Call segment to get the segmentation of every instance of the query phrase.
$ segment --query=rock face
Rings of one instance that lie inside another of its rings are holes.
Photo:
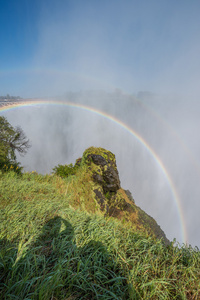
[[[101,184],[102,184],[103,189],[104,193],[109,192],[116,192],[120,187],[120,183],[119,176],[115,162],[114,162],[108,158],[106,159],[100,155],[91,154],[91,156],[93,163],[100,167],[100,169],[96,171],[93,175],[93,179],[97,182]]]
[[[170,243],[165,234],[160,227],[152,217],[147,214],[136,205],[130,191],[122,189],[120,183],[119,174],[117,168],[115,156],[114,154],[107,150],[102,148],[97,148],[91,147],[84,152],[81,161],[79,158],[79,166],[86,166],[87,171],[91,176],[92,186],[96,203],[102,213],[103,212],[106,216],[117,218],[132,225],[138,230],[145,232],[163,240],[166,245]]]

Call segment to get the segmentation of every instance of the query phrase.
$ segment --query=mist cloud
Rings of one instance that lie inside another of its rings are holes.
[[[154,217],[161,227],[166,233],[169,239],[177,238],[177,241],[182,242],[182,229],[180,225],[180,213],[177,209],[177,204],[173,194],[172,187],[158,163],[146,147],[127,131],[112,121],[80,108],[61,107],[48,105],[48,106],[31,107],[8,112],[9,121],[15,125],[21,125],[27,135],[31,140],[33,145],[26,157],[21,160],[27,171],[35,170],[43,174],[51,172],[53,167],[59,164],[65,164],[74,163],[77,158],[81,157],[84,150],[91,146],[103,147],[113,152],[116,156],[122,187],[131,191],[137,204],[149,214]],[[195,156],[190,142],[197,139],[198,127],[194,129],[193,124],[199,124],[198,118],[191,123],[192,136],[187,133],[184,139],[182,133],[185,129],[189,130],[187,122],[185,128],[182,118],[183,112],[187,115],[185,108],[179,116],[179,105],[174,104],[175,99],[170,99],[171,103],[160,97],[153,97],[141,100],[127,94],[116,92],[115,93],[97,92],[72,93],[67,95],[67,99],[82,104],[102,110],[112,115],[132,128],[152,149],[163,164],[170,179],[174,185],[182,206],[184,222],[188,236],[188,243],[199,246],[199,236],[196,228],[199,224],[198,212],[199,202],[199,186],[200,170],[198,166],[199,158]],[[157,107],[157,118],[155,113]]]

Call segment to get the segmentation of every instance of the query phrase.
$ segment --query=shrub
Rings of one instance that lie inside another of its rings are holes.
[[[78,165],[73,166],[73,164],[68,164],[70,165],[59,165],[53,168],[53,173],[63,178],[65,178],[71,175],[75,175],[78,168]]]
[[[22,172],[22,167],[20,167],[20,163],[16,161],[16,150],[20,155],[24,155],[30,147],[30,145],[29,141],[26,137],[22,129],[19,127],[14,128],[7,120],[5,117],[0,116],[0,169],[3,172],[13,171],[19,174],[23,173]]]
[[[22,168],[19,163],[15,161],[3,160],[5,161],[1,160],[3,161],[0,160],[0,169],[2,172],[3,173],[11,171],[13,171],[18,174],[21,175],[22,173],[23,166]]]

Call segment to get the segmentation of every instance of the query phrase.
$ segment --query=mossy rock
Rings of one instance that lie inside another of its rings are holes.
[[[125,224],[134,228],[139,231],[141,231],[163,240],[166,245],[170,243],[169,242],[164,233],[156,221],[137,206],[130,192],[130,191],[122,189],[120,185],[120,181],[116,163],[115,155],[109,151],[103,148],[89,147],[83,154],[82,159],[78,161],[80,168],[80,172],[85,171],[90,179],[92,191],[94,197],[93,201],[95,207],[107,217],[111,217],[119,219]],[[82,186],[83,190],[84,186]]]
[[[82,164],[89,164],[92,162],[96,163],[95,164],[112,166],[113,167],[117,170],[115,155],[111,152],[103,148],[99,147],[90,147],[84,151],[82,158]]]
[[[83,154],[83,155],[81,163],[83,165],[85,164],[91,167],[92,171],[92,176],[94,181],[102,185],[104,192],[104,193],[109,192],[116,192],[120,187],[120,183],[118,171],[117,169],[115,155],[109,151],[102,148],[98,148],[90,147]]]

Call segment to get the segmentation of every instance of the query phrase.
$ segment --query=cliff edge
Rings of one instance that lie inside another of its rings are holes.
[[[125,190],[121,187],[119,175],[116,163],[115,155],[106,149],[101,148],[89,147],[83,154],[82,158],[77,159],[75,166],[77,167],[76,176],[83,179],[78,183],[78,201],[89,211],[98,211],[104,214],[105,217],[116,218],[127,225],[133,227],[138,231],[149,234],[158,239],[162,239],[166,246],[170,243],[165,234],[155,220],[136,205],[130,191]],[[77,175],[82,171],[82,177]]]

